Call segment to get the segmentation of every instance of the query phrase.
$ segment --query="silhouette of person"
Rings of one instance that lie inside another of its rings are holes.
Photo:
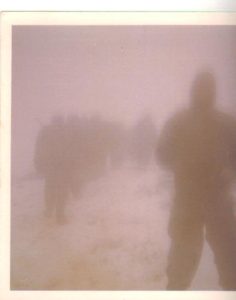
[[[86,137],[88,124],[86,119],[78,117],[78,116],[73,114],[68,117],[66,124],[67,148],[67,157],[69,166],[70,176],[69,182],[70,186],[70,191],[74,197],[78,198],[82,191],[83,187],[85,183],[84,176],[83,176],[87,158],[86,155],[87,151],[86,144]]]
[[[98,115],[94,115],[88,120],[88,124],[87,126],[85,143],[86,147],[86,159],[85,176],[87,179],[87,181],[91,181],[95,180],[104,174],[106,170],[108,155],[109,155],[110,141],[107,131],[108,131],[108,124],[102,120],[102,118]]]
[[[55,212],[56,218],[57,223],[63,224],[65,221],[65,202],[68,196],[69,190],[69,173],[70,165],[68,164],[67,151],[67,140],[65,132],[64,122],[62,116],[56,116],[52,118],[51,123],[40,131],[36,142],[34,162],[37,171],[45,180],[45,187],[44,194],[45,200],[46,216],[52,217]]]
[[[155,146],[156,136],[157,138],[156,130],[155,126],[150,116],[149,115],[145,115],[144,117],[139,120],[135,127],[133,131],[133,143],[131,151],[132,151],[133,157],[136,163],[139,168],[146,169],[154,159],[153,155]]]
[[[109,140],[108,147],[109,156],[110,168],[114,168],[116,169],[122,166],[127,159],[128,157],[128,141],[127,130],[125,126],[117,122],[113,122],[109,121],[111,122],[106,122],[107,124],[107,140]]]
[[[189,288],[199,263],[204,241],[204,230],[206,234],[206,238],[213,251],[215,262],[219,275],[220,284],[224,290],[236,290],[236,222],[233,210],[233,203],[230,188],[234,175],[235,157],[236,123],[234,118],[216,109],[215,104],[215,97],[216,89],[213,75],[204,71],[196,77],[192,89],[192,101],[189,108],[178,113],[165,125],[160,137],[157,149],[157,160],[174,173],[175,183],[175,196],[171,211],[168,230],[171,241],[167,270],[168,283],[167,290],[184,290]]]

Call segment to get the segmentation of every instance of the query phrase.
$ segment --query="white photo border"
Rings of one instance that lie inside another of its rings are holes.
[[[101,299],[134,300],[145,299],[149,300],[160,299],[189,299],[206,299],[213,298],[216,300],[222,299],[226,300],[235,299],[236,292],[224,292],[214,291],[194,292],[190,291],[176,292],[154,291],[46,291],[14,291],[10,290],[10,199],[11,195],[10,184],[11,156],[11,62],[12,42],[11,40],[12,26],[17,25],[76,25],[80,26],[91,25],[97,26],[102,25],[112,25],[116,26],[129,25],[207,25],[215,26],[222,25],[236,25],[236,12],[148,12],[5,12],[1,14],[1,95],[0,118],[0,202],[0,298],[4,300],[50,299],[78,299],[88,300]]]

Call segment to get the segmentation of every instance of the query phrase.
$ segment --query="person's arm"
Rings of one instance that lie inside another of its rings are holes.
[[[155,152],[155,156],[157,164],[160,164],[165,165],[168,160],[167,157],[166,149],[168,144],[167,138],[165,134],[165,130],[164,129],[161,133],[156,146]]]
[[[155,156],[156,158],[156,162],[161,165],[168,168],[172,166],[173,165],[174,155],[174,151],[175,137],[176,135],[175,130],[176,132],[175,124],[175,120],[171,120],[167,122],[167,123],[164,127],[160,135],[157,143]]]

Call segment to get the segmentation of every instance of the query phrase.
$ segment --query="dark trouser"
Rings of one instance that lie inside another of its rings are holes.
[[[54,212],[56,215],[56,219],[58,223],[62,222],[65,218],[65,203],[68,196],[68,187],[66,183],[62,180],[59,179],[61,178],[55,178],[47,177],[45,181],[45,199],[46,215],[49,217],[53,216]]]
[[[204,239],[204,227],[206,232],[206,238],[214,254],[215,262],[219,275],[220,284],[224,290],[236,290],[236,221],[233,212],[232,205],[226,192],[223,194],[220,190],[213,193],[198,194],[196,193],[177,193],[173,209],[171,213],[169,225],[169,233],[171,240],[171,246],[169,256],[167,271],[168,283],[167,290],[185,290],[189,287],[198,267],[202,251]]]

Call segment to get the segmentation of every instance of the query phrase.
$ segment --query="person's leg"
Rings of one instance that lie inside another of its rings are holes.
[[[168,279],[167,290],[185,290],[189,287],[194,276],[196,272],[199,261],[201,256],[203,244],[203,222],[201,218],[197,214],[193,214],[192,211],[186,211],[183,213],[174,209],[170,218],[169,231],[170,236],[171,240],[171,244],[168,261],[167,274]]]
[[[66,220],[65,215],[65,203],[68,197],[68,186],[65,184],[60,184],[62,185],[58,186],[57,192],[56,207],[56,220],[58,224],[64,224]]]
[[[208,209],[209,213],[206,219],[206,236],[209,243],[214,253],[215,258],[215,262],[218,270],[221,287],[225,290],[236,290],[236,222],[235,217],[233,213],[232,205],[228,199],[227,195],[223,195],[220,200],[217,200],[215,205]]]
[[[45,216],[48,217],[52,217],[55,207],[55,192],[53,186],[53,185],[50,179],[46,178],[45,181],[44,193],[45,209]]]

